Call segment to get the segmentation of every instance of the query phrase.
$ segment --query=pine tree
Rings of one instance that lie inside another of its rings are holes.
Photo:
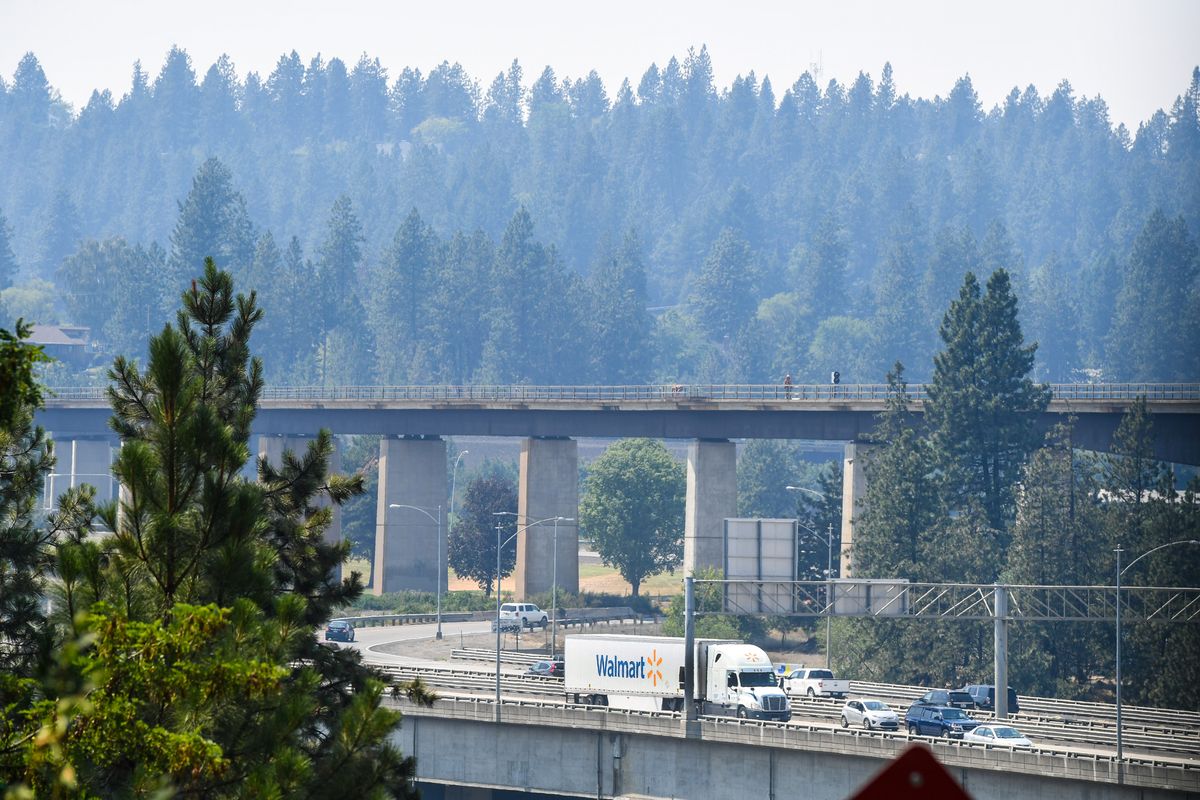
[[[48,360],[39,347],[26,342],[32,328],[20,322],[11,332],[0,327],[0,708],[7,708],[19,690],[15,680],[32,677],[36,669],[47,661],[51,639],[42,608],[43,578],[52,563],[49,532],[34,524],[34,512],[43,490],[43,482],[54,466],[53,446],[42,427],[33,425],[33,413],[41,404],[41,392],[33,374],[37,364]],[[6,725],[0,723],[0,765],[11,743]]]
[[[319,256],[316,264],[323,336],[321,366],[322,381],[326,383],[354,384],[365,381],[369,368],[368,352],[370,348],[364,311],[356,287],[360,285],[360,269],[362,261],[363,230],[348,196],[343,195],[333,204],[328,221],[326,235],[319,249]]]
[[[1033,384],[1028,376],[1034,361],[1036,345],[1025,346],[1017,316],[1017,303],[1004,270],[998,270],[989,278],[986,295],[982,296],[973,273],[967,273],[958,298],[947,311],[939,331],[945,348],[935,356],[933,378],[925,408],[932,445],[952,506],[965,509],[971,499],[979,503],[992,529],[1004,531],[1013,514],[1012,490],[1022,464],[1038,443],[1035,415],[1045,409],[1049,401],[1049,388]]]
[[[1107,355],[1114,372],[1112,378],[1120,380],[1187,380],[1195,376],[1200,365],[1200,325],[1194,312],[1192,286],[1197,274],[1197,246],[1181,216],[1171,220],[1157,208],[1148,219],[1135,240],[1117,299],[1112,327],[1106,340]]]
[[[11,247],[12,231],[5,216],[0,210],[0,292],[12,286],[18,272],[18,266]]]
[[[234,296],[232,278],[207,260],[205,275],[184,294],[180,317],[152,340],[145,370],[119,356],[110,371],[113,425],[124,441],[113,471],[127,490],[119,506],[101,511],[112,536],[98,543],[78,537],[59,549],[61,591],[92,612],[68,622],[96,640],[96,648],[68,658],[67,666],[84,676],[103,669],[107,680],[85,708],[62,703],[47,722],[54,729],[78,715],[61,744],[61,753],[89,794],[132,794],[163,786],[196,795],[223,796],[233,791],[272,796],[414,797],[412,759],[404,759],[387,740],[399,716],[381,708],[382,686],[353,653],[322,648],[311,632],[363,590],[357,574],[339,582],[335,569],[347,556],[348,545],[324,541],[332,509],[318,506],[319,496],[338,504],[361,491],[361,480],[328,474],[333,439],[323,431],[303,454],[286,453],[279,468],[260,460],[257,483],[242,476],[256,403],[263,385],[261,364],[250,356],[250,335],[262,316],[253,294]],[[162,654],[137,667],[149,649]]]
[[[210,158],[201,165],[194,178],[188,196],[179,205],[179,214],[171,239],[171,252],[169,266],[171,283],[178,286],[210,257],[222,268],[241,276],[250,266],[253,258],[255,237],[243,197],[233,188],[231,172],[217,158]]]
[[[81,226],[77,208],[66,191],[60,190],[55,194],[50,208],[45,216],[46,226],[42,234],[36,268],[38,275],[47,280],[52,280],[60,263],[76,249],[81,237]]]
[[[401,384],[428,380],[430,376],[414,374],[418,351],[429,339],[428,328],[430,317],[428,310],[435,292],[437,239],[414,207],[396,233],[391,244],[371,279],[373,287],[368,300],[368,323],[377,346],[375,357],[375,368],[378,380],[386,384]]]
[[[749,244],[730,229],[724,229],[713,244],[696,280],[690,299],[700,329],[710,341],[720,342],[727,337],[732,338],[749,319],[755,309],[756,272]]]
[[[619,249],[596,270],[591,277],[589,322],[592,354],[591,377],[601,382],[615,384],[632,384],[644,382],[648,377],[650,358],[647,349],[652,323],[647,307],[646,273],[642,258],[640,241],[635,232],[629,231]]]
[[[1103,521],[1102,509],[1094,502],[1098,489],[1091,466],[1074,450],[1072,439],[1074,418],[1047,433],[1045,446],[1034,452],[1023,470],[1012,540],[1002,581],[1008,583],[1042,585],[1102,585],[1107,583],[1111,547]],[[1014,668],[1015,681],[1035,691],[1061,697],[1083,694],[1091,677],[1103,670],[1103,661],[1095,656],[1096,631],[1086,624],[1022,625],[1010,642],[1010,662]]]

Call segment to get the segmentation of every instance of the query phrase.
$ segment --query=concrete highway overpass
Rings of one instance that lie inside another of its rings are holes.
[[[446,437],[467,435],[521,438],[516,584],[518,599],[549,591],[554,576],[566,591],[578,590],[577,536],[574,521],[553,530],[535,522],[554,518],[578,520],[577,437],[645,437],[688,441],[684,571],[723,566],[724,519],[737,516],[736,439],[832,440],[845,443],[841,576],[850,577],[855,506],[865,484],[862,453],[886,404],[886,385],[785,386],[768,385],[268,387],[262,396],[254,426],[259,455],[277,463],[285,449],[300,451],[320,428],[339,434],[380,434],[379,488],[372,590],[377,593],[406,589],[429,591],[445,585],[446,541],[439,519],[448,497]],[[1165,461],[1200,465],[1200,384],[1054,384],[1050,408],[1037,419],[1043,429],[1076,416],[1075,445],[1083,449],[1108,450],[1120,419],[1137,397],[1146,397],[1153,418],[1154,455]],[[117,441],[106,424],[111,414],[103,388],[56,388],[36,419],[58,442],[59,466],[46,490],[48,504],[66,488],[84,482],[96,485],[102,500],[117,494],[109,469]],[[910,385],[913,414],[920,420],[926,388]],[[341,536],[337,516],[328,536]]]
[[[494,704],[484,701],[447,698],[426,709],[397,699],[405,718],[395,740],[404,753],[417,758],[417,777],[430,800],[492,800],[495,791],[515,791],[571,797],[713,800],[798,797],[807,800],[845,800],[912,743],[910,737],[808,725],[703,719],[687,727],[678,717],[601,709],[583,709],[539,703],[505,702],[502,723],[493,722]],[[936,757],[976,800],[995,798],[1006,800],[1149,800],[1194,797],[1200,792],[1200,768],[1186,762],[1129,761],[1119,775],[1116,760],[1107,757],[975,747],[923,738]]]

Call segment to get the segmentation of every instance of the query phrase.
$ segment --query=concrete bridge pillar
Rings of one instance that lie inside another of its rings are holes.
[[[446,519],[447,487],[446,442],[438,437],[410,438],[385,438],[380,441],[375,557],[372,573],[371,590],[373,594],[406,590],[436,592],[439,586],[438,567],[440,546],[441,586],[445,590],[447,572]],[[429,515],[410,508],[391,508],[392,503],[425,509]],[[442,529],[437,525],[440,504]]]
[[[47,478],[44,504],[45,508],[56,508],[59,495],[68,489],[88,484],[96,488],[96,501],[107,502],[116,496],[117,484],[111,470],[115,440],[112,436],[78,436],[73,438],[63,438],[55,441],[56,466]]]
[[[302,436],[270,435],[259,435],[257,449],[259,458],[264,458],[273,466],[277,468],[281,465],[284,451],[290,450],[302,459],[312,437]],[[337,542],[341,540],[341,508],[334,505],[332,521],[323,538],[328,542]],[[340,472],[341,467],[340,448],[335,437],[334,448],[328,469],[332,473]],[[329,505],[329,501],[323,498],[317,502],[318,507]]]
[[[853,576],[853,552],[855,517],[862,509],[861,502],[865,494],[867,483],[865,465],[873,446],[865,443],[847,443],[844,453],[841,544],[839,567],[840,578],[849,578]]]
[[[695,440],[689,446],[687,460],[687,489],[685,511],[684,575],[693,575],[697,570],[708,567],[724,570],[724,519],[737,516],[736,445],[728,440]]]
[[[518,498],[518,529],[537,521],[558,516],[578,520],[578,474],[577,441],[567,438],[529,438],[522,441]],[[517,535],[517,558],[515,572],[515,592],[518,599],[550,591],[555,577],[555,555],[557,551],[557,584],[560,591],[578,593],[578,571],[579,553],[577,521],[557,523],[557,549],[555,545],[555,523],[550,521],[528,527]]]

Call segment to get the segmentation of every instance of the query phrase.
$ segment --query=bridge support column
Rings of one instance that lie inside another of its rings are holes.
[[[536,521],[559,516],[573,520],[578,520],[578,464],[577,441],[567,438],[530,438],[523,440],[521,449],[518,506],[518,529]],[[556,570],[559,592],[578,593],[578,521],[559,521],[557,529],[557,549],[555,545],[555,527],[552,521],[529,527],[518,535],[514,586],[517,599],[523,600],[534,594],[549,592],[554,584]]]
[[[684,575],[694,575],[697,570],[709,567],[724,570],[724,519],[736,516],[737,506],[736,465],[736,445],[728,440],[695,440],[689,446],[687,460],[687,490],[685,508]]]
[[[376,595],[406,589],[433,593],[446,585],[447,549],[445,531],[439,531],[437,506],[442,505],[441,516],[445,523],[447,494],[446,442],[438,437],[419,438],[382,438],[380,446],[375,556],[370,590]],[[409,508],[390,508],[393,503],[426,509],[430,516]],[[440,560],[442,572],[440,580],[437,573]]]
[[[850,443],[845,446],[843,470],[842,521],[839,574],[840,578],[850,578],[853,574],[853,551],[855,516],[861,510],[860,502],[865,493],[867,485],[865,470],[865,464],[872,446],[864,443]]]
[[[290,450],[298,457],[302,458],[312,437],[275,435],[259,435],[257,446],[258,458],[264,458],[277,469],[282,463],[283,452]],[[325,532],[324,539],[328,542],[337,542],[341,540],[341,509],[335,504],[331,523]],[[340,448],[335,437],[333,451],[328,469],[332,473],[341,472]],[[322,497],[317,504],[320,508],[329,505],[330,501]],[[255,476],[257,479],[257,465],[255,465]]]
[[[117,484],[111,470],[115,440],[110,436],[91,436],[56,440],[55,445],[56,466],[46,480],[46,495],[44,504],[46,508],[56,508],[59,495],[68,489],[88,484],[96,488],[96,501],[106,502],[114,498],[117,491]]]

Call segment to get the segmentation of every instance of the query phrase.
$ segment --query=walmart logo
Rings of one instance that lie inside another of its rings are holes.
[[[624,659],[613,656],[601,654],[596,655],[596,668],[599,675],[612,678],[649,679],[655,687],[665,679],[661,670],[663,658],[657,655],[656,648],[648,658],[644,656],[636,659]]]

